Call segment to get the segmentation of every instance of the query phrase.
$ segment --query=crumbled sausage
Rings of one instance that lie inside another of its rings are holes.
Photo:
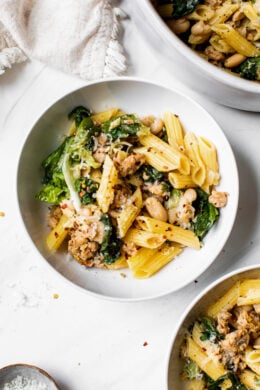
[[[141,166],[141,165],[145,163],[145,157],[144,155],[140,153],[136,153],[128,155],[125,159],[121,160],[119,153],[116,153],[116,154],[113,160],[116,168],[118,169],[120,175],[123,177],[134,174]]]
[[[227,199],[228,193],[226,192],[221,192],[215,191],[213,190],[211,195],[210,195],[208,199],[209,203],[213,204],[214,206],[218,208],[223,207],[227,204]]]

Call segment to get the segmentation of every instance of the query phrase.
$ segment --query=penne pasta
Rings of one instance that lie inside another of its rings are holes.
[[[114,192],[114,187],[116,183],[118,178],[118,174],[116,169],[114,166],[113,162],[107,154],[104,162],[103,171],[99,188],[96,194],[96,198],[99,206],[101,208],[102,212],[106,213],[108,210],[113,200]]]
[[[222,364],[221,364],[217,361],[212,359],[212,357],[207,355],[194,341],[191,337],[187,337],[187,353],[188,357],[196,363],[200,368],[203,371],[211,378],[214,380],[216,380],[227,372],[224,368]],[[225,382],[221,384],[221,385],[223,389],[227,389],[231,384],[230,380],[226,380]]]
[[[249,388],[251,390],[259,390],[260,376],[255,374],[255,373],[250,370],[246,369],[239,375],[239,378],[243,384]]]
[[[154,135],[150,134],[150,135],[143,136],[139,138],[141,144],[147,147],[149,152],[149,148],[152,148],[158,152],[175,166],[175,169],[178,169],[181,173],[185,174],[189,174],[190,170],[190,164],[188,158],[184,155],[176,148],[171,145],[170,145],[163,141],[161,139]]]
[[[194,188],[197,187],[192,178],[190,175],[183,175],[177,172],[170,172],[168,175],[169,182],[170,182],[173,187],[173,188],[180,189]]]
[[[156,219],[144,216],[140,216],[135,219],[137,223],[141,229],[146,230],[153,233],[162,234],[167,240],[175,242],[190,247],[194,249],[200,249],[200,243],[198,239],[192,231],[184,229],[180,227],[172,225],[168,223],[157,220]]]
[[[68,233],[68,229],[66,229],[66,224],[68,220],[68,218],[63,214],[60,219],[56,227],[51,230],[46,239],[46,243],[49,250],[54,251],[56,251],[61,245],[66,238]]]
[[[144,155],[147,163],[156,169],[160,172],[169,172],[178,168],[179,166],[179,162],[177,165],[176,161],[170,160],[165,156],[163,154],[161,151],[152,147],[140,147],[134,149],[135,154],[136,153],[140,153]]]
[[[132,228],[133,229],[129,229],[124,239],[124,241],[132,242],[133,243],[138,246],[152,249],[160,247],[166,240],[166,238],[164,238],[162,234],[151,233],[151,232],[141,230]]]
[[[197,137],[193,133],[189,132],[184,136],[184,141],[186,153],[188,155],[192,165],[191,166],[191,175],[193,182],[199,186],[202,186],[205,181],[206,177],[206,170],[205,165],[202,159],[198,141]]]
[[[93,115],[91,117],[92,120],[97,122],[101,122],[102,123],[107,121],[113,118],[114,117],[118,116],[119,113],[119,109],[116,107],[115,107]]]
[[[178,116],[170,112],[165,112],[163,116],[163,118],[165,125],[168,139],[168,143],[172,146],[179,149],[184,147],[184,134],[183,130],[182,125]]]
[[[142,194],[140,188],[138,188],[133,195],[129,204],[126,205],[117,218],[117,224],[118,234],[120,238],[124,237],[138,215],[142,206]]]
[[[260,56],[260,50],[251,43],[245,38],[236,31],[232,26],[225,24],[218,24],[214,26],[212,26],[212,30],[220,36],[237,52],[246,57],[255,57]]]
[[[150,277],[171,261],[178,255],[182,252],[182,248],[175,246],[170,246],[166,244],[158,249],[154,249],[142,248],[137,251],[137,254],[129,258],[127,261],[129,268],[132,270],[134,277],[142,279]]]
[[[229,309],[233,308],[236,304],[239,297],[240,291],[240,282],[236,282],[227,292],[206,310],[206,315],[210,316],[208,317],[216,318],[218,312],[219,312],[224,309]]]

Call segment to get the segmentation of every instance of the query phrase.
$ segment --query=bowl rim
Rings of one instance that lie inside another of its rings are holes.
[[[169,345],[165,358],[165,362],[164,385],[165,390],[170,390],[168,386],[168,378],[170,359],[174,342],[184,321],[191,311],[194,306],[204,297],[212,290],[218,285],[232,277],[237,275],[237,276],[251,270],[260,270],[260,262],[255,264],[247,265],[233,270],[229,272],[224,274],[209,284],[200,292],[196,295],[194,299],[190,302],[185,310],[181,315],[169,339],[170,340]]]
[[[106,295],[89,290],[75,283],[57,270],[50,262],[48,262],[38,249],[28,231],[22,215],[19,198],[19,190],[18,190],[20,163],[24,148],[29,138],[31,132],[44,115],[46,114],[49,109],[62,100],[72,94],[83,89],[97,84],[101,84],[109,82],[116,82],[127,81],[141,83],[151,85],[174,92],[188,100],[197,107],[218,126],[225,138],[235,167],[235,182],[233,185],[233,192],[236,196],[233,203],[233,210],[230,227],[225,239],[219,248],[216,255],[209,264],[208,264],[201,270],[199,274],[194,276],[194,278],[198,277],[206,271],[217,258],[229,238],[234,225],[238,209],[239,193],[239,180],[237,164],[232,148],[224,132],[221,127],[212,115],[199,103],[188,94],[175,87],[170,87],[160,82],[153,81],[147,78],[132,76],[119,76],[115,77],[110,77],[92,80],[81,86],[73,88],[68,92],[64,94],[60,97],[49,103],[47,107],[41,111],[35,120],[27,128],[26,136],[21,144],[19,153],[17,157],[16,180],[16,203],[20,220],[23,226],[24,231],[32,244],[32,247],[37,255],[42,259],[44,264],[52,270],[52,272],[66,282],[73,286],[77,290],[96,298],[119,302],[139,302],[151,300],[163,297],[180,290],[192,282],[192,280],[183,284],[176,290],[173,289],[165,291],[159,294],[154,293],[148,296],[136,297],[118,297],[111,295]]]
[[[251,80],[244,79],[230,73],[208,62],[202,58],[193,50],[186,44],[175,34],[171,30],[156,11],[150,1],[151,0],[138,0],[139,7],[144,7],[144,11],[147,12],[154,18],[153,23],[153,27],[154,29],[158,28],[160,32],[170,45],[174,45],[178,52],[184,56],[186,60],[195,63],[201,70],[207,74],[207,76],[212,78],[223,84],[223,83],[233,88],[247,92],[260,93],[260,82],[258,83]],[[149,20],[149,15],[146,19]]]

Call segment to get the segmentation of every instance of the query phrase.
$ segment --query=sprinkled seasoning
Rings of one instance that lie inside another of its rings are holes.
[[[48,390],[48,386],[42,382],[38,381],[39,380],[29,378],[19,375],[18,376],[14,378],[14,379],[7,383],[2,387],[0,387],[0,390]]]

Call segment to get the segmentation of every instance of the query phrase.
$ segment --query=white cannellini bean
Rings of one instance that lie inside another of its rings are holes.
[[[151,217],[161,221],[166,222],[168,217],[167,211],[166,210],[162,205],[158,199],[154,197],[148,197],[145,202],[145,206],[147,210]]]

